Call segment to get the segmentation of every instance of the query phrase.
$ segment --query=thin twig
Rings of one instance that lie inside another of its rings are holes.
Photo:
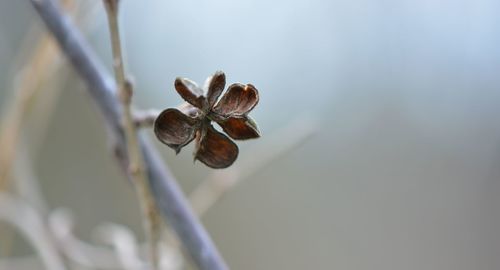
[[[134,121],[136,128],[149,128],[153,126],[154,122],[161,111],[150,109],[152,110],[138,110],[134,111],[133,115],[134,117]]]
[[[143,217],[143,222],[147,241],[150,243],[150,255],[151,263],[153,270],[158,269],[158,251],[157,244],[159,241],[159,225],[156,217],[157,213],[147,180],[143,163],[144,163],[137,137],[137,133],[134,121],[132,115],[131,101],[133,94],[133,86],[126,78],[121,46],[120,32],[118,20],[119,10],[119,0],[103,0],[106,10],[111,38],[113,58],[113,63],[115,78],[123,108],[123,120],[125,139],[127,146],[127,155],[129,159],[129,173],[135,185]]]
[[[123,131],[120,124],[122,108],[121,104],[116,98],[116,86],[108,73],[79,32],[70,21],[68,17],[62,13],[60,8],[51,0],[30,0],[33,6],[54,36],[76,70],[88,85],[88,89],[93,99],[97,104],[105,120],[105,123],[117,146],[117,153],[125,153],[126,146],[123,139]],[[149,177],[151,188],[156,199],[156,203],[160,211],[165,215],[168,222],[173,228],[198,268],[204,270],[224,270],[228,268],[208,234],[191,209],[188,202],[165,163],[156,150],[144,136],[138,136],[143,154],[147,172]],[[127,160],[126,155],[118,155],[122,169],[126,171]]]

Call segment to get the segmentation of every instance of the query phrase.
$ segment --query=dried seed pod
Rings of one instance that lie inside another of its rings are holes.
[[[182,147],[186,145],[193,140],[195,135],[196,127],[197,122],[195,118],[192,118],[184,114],[180,111],[174,108],[170,108],[165,110],[159,115],[155,121],[154,131],[158,139],[165,144],[172,148],[178,153],[179,153]]]
[[[242,140],[260,137],[260,133],[254,120],[247,115],[258,104],[259,98],[257,89],[251,84],[246,85],[238,83],[232,84],[218,102],[217,101],[223,92],[226,82],[225,73],[218,71],[206,80],[204,89],[200,88],[195,82],[184,78],[176,78],[174,85],[176,90],[183,99],[191,105],[183,106],[181,110],[170,108],[163,111],[155,121],[154,130],[157,137],[161,142],[174,149],[178,153],[183,147],[196,138],[195,160],[199,160],[211,168],[225,168],[231,165],[236,160],[239,151],[237,145],[225,135],[219,132],[212,126],[211,121],[216,121],[230,137],[237,140]]]
[[[176,78],[174,85],[176,90],[183,99],[192,105],[200,109],[204,109],[207,105],[207,100],[205,96],[202,89],[198,87],[196,83],[188,79],[184,78]]]
[[[214,112],[219,115],[228,118],[234,116],[236,117],[248,114],[257,104],[259,100],[258,91],[253,85],[249,84],[245,85],[237,83],[231,85],[213,109]]]
[[[239,152],[237,145],[225,135],[219,132],[210,124],[205,128],[207,128],[206,132],[202,138],[198,148],[194,155],[196,159],[202,162],[206,165],[212,168],[224,168],[228,167],[233,164],[237,157]]]

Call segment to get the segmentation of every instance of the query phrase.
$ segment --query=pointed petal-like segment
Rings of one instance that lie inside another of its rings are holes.
[[[202,138],[198,149],[195,155],[195,159],[199,160],[208,166],[215,169],[228,167],[233,164],[237,157],[239,151],[237,145],[225,135],[221,133],[216,130],[210,125]]]
[[[222,71],[218,71],[209,77],[205,83],[205,89],[207,89],[207,95],[208,102],[211,107],[217,102],[217,100],[223,91],[225,86],[226,80],[225,75]]]
[[[176,90],[183,99],[192,105],[200,109],[204,109],[208,105],[202,89],[194,82],[188,79],[177,77],[174,84]]]
[[[184,114],[190,117],[191,118],[198,118],[202,113],[202,111],[196,107],[186,102],[185,102],[175,107]]]
[[[197,120],[188,116],[187,116],[177,109],[169,108],[160,113],[160,114],[155,121],[154,126],[154,132],[159,140],[176,151],[176,153],[179,153],[182,147],[186,145],[193,140],[195,133]]]
[[[226,92],[222,97],[214,108],[213,111],[223,117],[228,118],[234,116],[238,117],[246,114],[252,110],[257,104],[259,100],[258,90],[254,86],[250,84],[244,85],[239,83],[235,83],[230,86]]]
[[[221,121],[216,121],[230,137],[237,140],[243,140],[256,138],[260,137],[260,133],[258,129],[257,125],[253,119],[248,116],[244,116],[240,117],[231,117]]]

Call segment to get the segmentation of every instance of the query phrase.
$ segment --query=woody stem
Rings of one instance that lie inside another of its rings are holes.
[[[133,94],[133,85],[126,79],[122,53],[118,19],[119,0],[103,0],[106,8],[112,45],[113,61],[113,65],[116,83],[118,87],[118,93],[123,106],[123,123],[127,148],[129,175],[133,181],[136,189],[143,216],[143,223],[147,240],[150,245],[150,258],[153,269],[158,269],[158,265],[159,257],[157,245],[160,233],[159,219],[147,180],[144,167],[144,161],[138,141],[136,128],[132,114],[131,101]]]

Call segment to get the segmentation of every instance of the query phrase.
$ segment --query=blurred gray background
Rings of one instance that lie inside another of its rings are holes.
[[[500,2],[493,0],[458,1],[444,0],[397,1],[341,0],[279,1],[249,0],[187,0],[181,1],[125,0],[121,17],[128,71],[135,77],[138,107],[162,109],[180,104],[181,100],[172,87],[175,76],[188,77],[201,83],[216,70],[224,70],[229,82],[250,82],[260,90],[261,101],[251,115],[259,122],[263,139],[240,143],[240,159],[252,159],[252,148],[268,143],[267,149],[273,152],[273,144],[266,138],[304,115],[319,123],[315,135],[237,186],[206,214],[203,221],[232,269],[315,269],[372,270],[376,269],[495,270],[500,268],[500,88]],[[68,77],[35,165],[37,172],[51,207],[66,206],[76,214],[79,237],[91,240],[93,227],[106,221],[123,223],[141,233],[139,213],[133,188],[123,179],[108,151],[106,134],[99,113],[85,91],[83,84],[72,71],[60,74]],[[0,109],[5,108],[17,70],[14,64],[19,47],[31,24],[39,24],[39,32],[45,29],[27,1],[0,0]],[[199,163],[193,164],[190,147],[177,156],[165,146],[157,144],[185,191],[189,192],[212,171]],[[105,17],[98,1],[93,0],[85,5],[97,4],[97,10],[84,19],[92,25],[85,32],[100,56],[110,66],[109,40]],[[19,243],[15,254],[31,253],[30,249]]]

